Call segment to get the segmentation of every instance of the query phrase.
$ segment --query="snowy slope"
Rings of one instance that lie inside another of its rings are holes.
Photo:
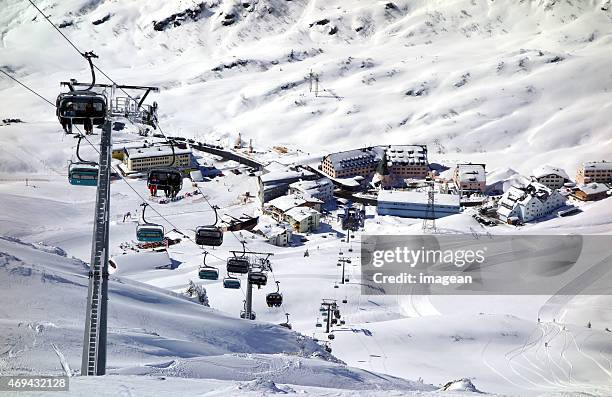
[[[434,390],[433,386],[414,383],[387,376],[381,376],[339,364],[310,339],[269,323],[249,322],[224,315],[171,293],[112,276],[109,291],[109,373],[114,374],[162,375],[171,377],[215,379],[230,381],[250,381],[264,378],[268,381],[295,385],[363,390]],[[51,374],[76,373],[80,367],[81,341],[87,280],[85,264],[75,259],[68,259],[63,252],[57,253],[12,239],[1,238],[0,243],[0,280],[2,301],[19,300],[19,307],[5,305],[0,309],[3,353],[0,357],[0,368],[4,374],[16,374],[25,372]]]

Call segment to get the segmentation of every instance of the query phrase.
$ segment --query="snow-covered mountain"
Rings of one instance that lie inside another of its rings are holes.
[[[161,86],[163,91],[154,98],[160,103],[161,125],[173,134],[191,136],[235,134],[239,131],[262,146],[274,143],[297,144],[313,152],[373,143],[425,143],[434,146],[438,156],[488,162],[490,168],[509,167],[526,173],[554,155],[556,165],[572,170],[586,158],[602,159],[612,151],[608,116],[611,112],[612,68],[612,7],[608,0],[568,1],[477,1],[241,0],[116,2],[96,0],[37,1],[38,5],[82,51],[93,50],[101,57],[96,63],[117,82]],[[58,93],[58,81],[73,77],[85,81],[89,78],[86,63],[27,1],[2,0],[0,66],[16,74],[51,99]],[[44,103],[3,78],[0,85],[3,98],[12,98],[2,108],[2,114],[32,121],[54,119]],[[309,72],[319,75],[319,96],[310,91]]]
[[[79,50],[98,53],[96,65],[118,83],[160,86],[160,92],[147,98],[159,102],[160,125],[168,135],[192,137],[202,141],[232,142],[239,132],[260,151],[281,144],[310,159],[333,150],[375,144],[428,144],[430,161],[442,164],[465,161],[486,163],[490,182],[505,187],[546,162],[566,169],[571,176],[581,161],[609,159],[612,152],[612,5],[609,0],[483,0],[188,0],[32,0]],[[348,396],[423,395],[444,385],[446,397],[481,391],[519,395],[584,392],[602,396],[610,391],[610,297],[575,297],[561,302],[550,297],[364,297],[357,282],[334,289],[340,274],[334,259],[346,247],[329,218],[327,227],[297,247],[274,248],[257,236],[245,233],[250,248],[274,251],[273,266],[286,300],[282,309],[268,308],[261,296],[276,289],[273,283],[256,292],[257,323],[238,320],[243,294],[201,279],[209,294],[212,310],[196,304],[181,294],[202,263],[202,250],[186,242],[170,248],[173,269],[131,267],[111,276],[109,373],[104,382],[80,376],[72,380],[72,395],[110,394],[179,395],[210,389],[212,395],[252,395],[300,393]],[[76,371],[79,367],[87,277],[84,262],[90,258],[94,190],[67,185],[66,161],[74,157],[75,140],[63,134],[52,107],[0,73],[0,118],[18,118],[26,122],[0,125],[0,302],[17,302],[0,306],[0,373]],[[0,0],[0,68],[54,102],[61,80],[90,81],[88,65],[27,0]],[[147,190],[144,180],[112,183],[111,256],[126,253],[121,244],[133,242],[136,219],[121,217],[138,209]],[[200,187],[209,200],[234,217],[257,211],[256,203],[243,204],[236,198],[257,192],[256,178],[231,173],[238,163],[215,162],[227,174]],[[607,200],[581,205],[581,215],[525,226],[520,232],[612,234],[612,212]],[[164,216],[151,219],[190,233],[213,216],[204,200],[192,199],[156,207]],[[333,358],[308,336],[324,337],[315,326],[321,298],[341,299],[346,326],[334,333]],[[372,216],[366,220],[366,233],[421,233],[420,220]],[[465,213],[438,220],[438,229],[445,234],[472,234],[482,226]],[[209,263],[222,269],[230,250],[242,247],[230,234]],[[347,273],[352,281],[359,278],[358,236]],[[122,141],[139,139],[129,124],[113,138]],[[290,312],[294,333],[274,325],[285,320],[284,311]],[[85,145],[82,157],[95,159],[95,151]],[[511,233],[500,227],[493,233]],[[109,82],[98,72],[98,81]]]

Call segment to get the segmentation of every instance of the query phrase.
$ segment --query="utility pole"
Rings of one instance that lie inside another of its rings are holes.
[[[111,140],[112,122],[107,118],[103,126],[101,135],[98,180],[94,221],[94,228],[89,276],[89,282],[87,304],[86,323],[84,337],[81,376],[104,375],[106,367],[107,308],[108,292],[109,231],[111,150]]]
[[[338,262],[342,264],[342,275],[341,284],[345,284],[345,264],[349,262],[349,259],[347,258],[342,257],[338,259]]]
[[[259,256],[264,256],[264,259],[262,259],[260,264],[255,263],[255,261],[251,260],[249,262],[249,267],[247,275],[247,280],[245,306],[244,310],[245,318],[249,320],[252,318],[252,300],[253,286],[250,280],[250,275],[254,267],[257,267],[261,269],[261,271],[270,271],[271,267],[269,264],[269,257],[274,255],[273,253],[269,253],[249,251],[244,250],[242,251],[233,251],[228,251],[235,256],[243,256],[248,254],[251,255],[251,258]]]
[[[435,201],[435,196],[434,183],[432,180],[429,184],[428,192],[427,193],[428,197],[428,201],[422,225],[422,230],[425,232],[431,232],[436,233],[437,229],[436,228]]]
[[[250,281],[250,278],[251,268],[249,268],[249,273],[247,273],[247,285],[246,300],[245,315],[245,319],[251,320],[252,318],[252,285]]]
[[[330,333],[331,328],[332,310],[336,308],[337,306],[336,301],[332,299],[323,299],[321,306],[326,308],[327,315],[326,324],[326,329],[325,333]]]
[[[103,125],[100,140],[98,171],[98,179],[94,217],[94,221],[88,291],[81,372],[81,376],[93,376],[104,375],[106,370],[107,336],[108,271],[109,248],[110,208],[110,186],[112,142],[111,137],[112,132],[113,100],[116,89],[145,90],[145,94],[137,104],[137,108],[141,107],[144,100],[150,91],[158,91],[158,87],[78,83],[75,79],[68,82],[61,82],[60,86],[68,86],[71,91],[75,91],[75,87],[101,88],[110,89],[111,94],[109,102],[110,106]]]

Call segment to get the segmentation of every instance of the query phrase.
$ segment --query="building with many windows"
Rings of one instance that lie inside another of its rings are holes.
[[[427,192],[404,191],[390,190],[381,190],[378,195],[377,209],[378,215],[388,215],[411,218],[435,218],[439,218],[459,213],[461,209],[459,195],[435,193],[432,208],[429,208],[429,197]]]
[[[470,193],[476,192],[483,193],[486,188],[486,179],[485,164],[476,164],[468,163],[466,164],[457,164],[457,165],[453,173],[453,182],[458,191]]]
[[[532,182],[524,187],[513,186],[508,189],[499,201],[499,206],[497,211],[499,219],[505,222],[512,222],[515,220],[522,222],[528,222],[548,215],[558,208],[564,206],[566,202],[566,198],[557,191],[537,182]]]
[[[258,176],[259,194],[259,198],[262,205],[274,199],[287,194],[289,190],[290,185],[301,180],[306,181],[314,180],[319,177],[309,170],[299,167],[290,167],[277,163],[273,163],[266,167],[267,172],[265,174]]]
[[[563,187],[565,183],[570,182],[569,176],[567,174],[564,170],[560,168],[548,165],[544,165],[537,168],[533,171],[532,179],[552,189],[559,189]]]
[[[423,179],[428,175],[429,167],[427,156],[427,147],[424,145],[391,145],[379,147],[385,150],[389,172],[393,175],[402,179],[412,178],[417,179]]]
[[[307,207],[295,207],[285,212],[285,219],[293,228],[295,232],[302,233],[309,232],[317,230],[320,225],[320,213],[315,209]]]
[[[169,146],[151,146],[140,148],[130,148],[124,149],[123,164],[125,168],[128,172],[136,172],[147,171],[153,168],[166,167],[170,166],[178,168],[189,168],[192,163],[192,153],[191,148],[174,148],[174,152]]]
[[[576,179],[576,183],[581,184],[585,184],[593,182],[600,183],[612,183],[612,162],[604,161],[599,162],[586,162],[582,164],[579,168],[577,172]]]
[[[372,147],[368,148],[364,148],[332,153],[324,157],[320,166],[321,171],[333,178],[349,178],[357,176],[367,176],[373,173],[381,157],[381,152],[375,148]]]
[[[425,178],[429,171],[429,167],[427,157],[427,147],[424,145],[386,145],[356,149],[340,152],[332,153],[324,157],[319,167],[325,174],[333,178],[350,178],[359,176],[367,178],[374,173],[379,163],[386,155],[387,163],[387,168],[392,175],[399,178]]]
[[[323,202],[328,202],[333,200],[334,185],[330,179],[326,178],[322,178],[317,180],[308,180],[295,182],[289,185],[289,194],[296,194],[304,196],[310,196],[320,200]]]

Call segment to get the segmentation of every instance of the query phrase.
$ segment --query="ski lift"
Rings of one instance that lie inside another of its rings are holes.
[[[337,325],[338,321],[336,318],[332,318],[331,320],[331,324],[333,325]]]
[[[346,283],[350,281],[350,280],[348,277],[344,279],[345,284]]]
[[[223,284],[224,288],[229,289],[240,289],[241,287],[241,280],[235,277],[228,276],[223,279]]]
[[[218,227],[214,226],[197,226],[195,234],[196,244],[200,245],[209,246],[218,246],[222,245],[223,239],[223,234],[222,229]]]
[[[339,261],[337,264],[338,267],[342,266],[342,265]]]
[[[199,269],[198,275],[200,279],[209,280],[218,280],[219,274],[219,272],[217,268],[206,264],[206,257],[208,253],[208,252],[204,251],[203,264]]]
[[[107,111],[107,98],[105,95],[91,91],[95,84],[95,70],[91,59],[98,57],[92,52],[87,52],[82,54],[87,60],[89,64],[92,76],[92,82],[86,90],[76,90],[69,83],[70,91],[66,93],[60,93],[56,100],[56,114],[62,126],[67,133],[72,133],[72,124],[80,124],[84,125],[86,132],[92,132],[93,125],[100,125],[104,123]]]
[[[270,307],[279,307],[282,305],[283,301],[283,296],[280,292],[279,287],[279,281],[276,281],[277,289],[277,290],[278,291],[267,294],[266,298],[266,302],[269,308]]]
[[[248,275],[248,280],[250,283],[259,287],[264,286],[267,284],[267,275],[263,272],[258,271],[254,272],[250,272]]]
[[[345,320],[340,320],[340,325],[345,325]]]
[[[335,309],[333,312],[334,317],[338,318],[338,320],[341,316],[340,311],[339,309]]]
[[[353,248],[352,247],[348,249],[348,252],[353,252]]]
[[[342,303],[345,304],[348,302],[346,298],[342,300]]]
[[[289,313],[285,313],[286,317],[286,322],[279,324],[280,326],[291,330],[292,328],[291,324],[289,322]]]
[[[79,161],[77,162],[70,162],[68,174],[69,183],[73,185],[92,186],[97,186],[98,176],[98,170],[99,168],[97,163],[83,160],[80,156],[80,144],[83,136],[79,134],[76,150],[76,156]]]
[[[335,289],[339,288],[338,284],[334,284],[334,287]]]
[[[335,335],[330,333],[328,336],[329,341],[330,340],[334,340],[335,339]]]
[[[233,258],[228,258],[227,263],[227,272],[230,273],[245,274],[249,272],[249,262],[247,258],[243,257],[231,257]]]
[[[167,197],[176,197],[182,188],[183,178],[181,172],[173,167],[176,161],[176,158],[173,140],[169,140],[168,143],[170,144],[172,152],[172,161],[170,165],[166,167],[154,168],[149,171],[147,177],[147,185],[152,195],[156,196],[157,190],[161,190],[165,191]]]
[[[321,328],[322,327],[322,323],[321,322],[317,322],[316,325],[317,328]]]
[[[137,240],[143,242],[159,242],[163,241],[164,237],[164,229],[162,225],[150,223],[146,221],[145,216],[145,212],[148,205],[146,202],[140,205],[143,207],[142,214],[142,223],[138,225],[136,230]]]
[[[195,235],[196,244],[200,245],[211,246],[218,246],[222,245],[223,241],[223,232],[221,228],[216,226],[218,221],[217,206],[211,206],[215,213],[215,220],[214,224],[205,226],[199,226],[196,228]]]

